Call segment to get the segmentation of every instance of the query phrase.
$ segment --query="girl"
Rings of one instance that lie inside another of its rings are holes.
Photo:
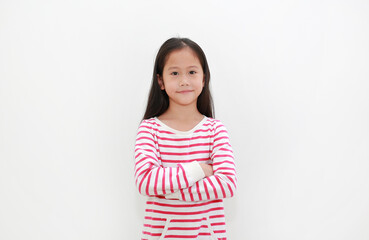
[[[135,180],[139,193],[148,196],[141,239],[226,239],[226,232],[223,199],[234,195],[237,184],[236,173],[232,150],[227,131],[223,124],[218,120],[213,119],[213,104],[209,88],[210,72],[204,52],[196,43],[186,38],[171,38],[162,45],[156,57],[151,88],[144,118],[139,127],[136,140],[135,151]]]

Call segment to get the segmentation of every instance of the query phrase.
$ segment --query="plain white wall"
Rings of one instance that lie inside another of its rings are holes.
[[[0,239],[5,240],[57,240],[138,239],[140,234],[145,200],[135,189],[133,178],[133,148],[136,131],[145,107],[155,55],[163,41],[174,36],[189,37],[201,45],[207,55],[212,75],[211,83],[216,109],[216,117],[222,120],[229,130],[238,168],[239,188],[235,198],[225,200],[229,240],[272,240],[301,239],[326,240],[369,240],[369,1],[171,1],[120,1],[116,0],[92,1],[83,0],[61,1],[0,1]]]

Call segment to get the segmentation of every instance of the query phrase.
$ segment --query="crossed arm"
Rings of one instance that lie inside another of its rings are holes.
[[[151,196],[162,196],[169,199],[178,199],[184,201],[196,201],[209,200],[232,197],[237,187],[236,171],[233,154],[227,131],[222,124],[215,130],[214,139],[211,155],[212,165],[201,163],[195,161],[188,163],[180,163],[175,167],[163,167],[158,160],[156,145],[152,133],[144,127],[140,126],[136,139],[135,156],[135,179],[139,192],[144,195]]]

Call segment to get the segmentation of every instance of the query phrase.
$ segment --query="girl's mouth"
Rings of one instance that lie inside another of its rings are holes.
[[[194,91],[192,90],[185,90],[181,91],[178,91],[178,93],[188,93]]]

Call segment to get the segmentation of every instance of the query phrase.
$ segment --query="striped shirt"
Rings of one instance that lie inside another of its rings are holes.
[[[228,133],[224,125],[218,120],[204,116],[203,120],[191,130],[184,132],[173,129],[163,123],[155,117],[143,120],[138,129],[135,148],[135,166],[134,173],[136,186],[141,194],[148,196],[145,213],[142,235],[142,240],[149,239],[226,239],[226,228],[223,204],[223,199],[234,196],[237,185],[236,172],[232,148],[229,140]],[[199,163],[211,164],[214,172],[212,176],[206,177]]]

